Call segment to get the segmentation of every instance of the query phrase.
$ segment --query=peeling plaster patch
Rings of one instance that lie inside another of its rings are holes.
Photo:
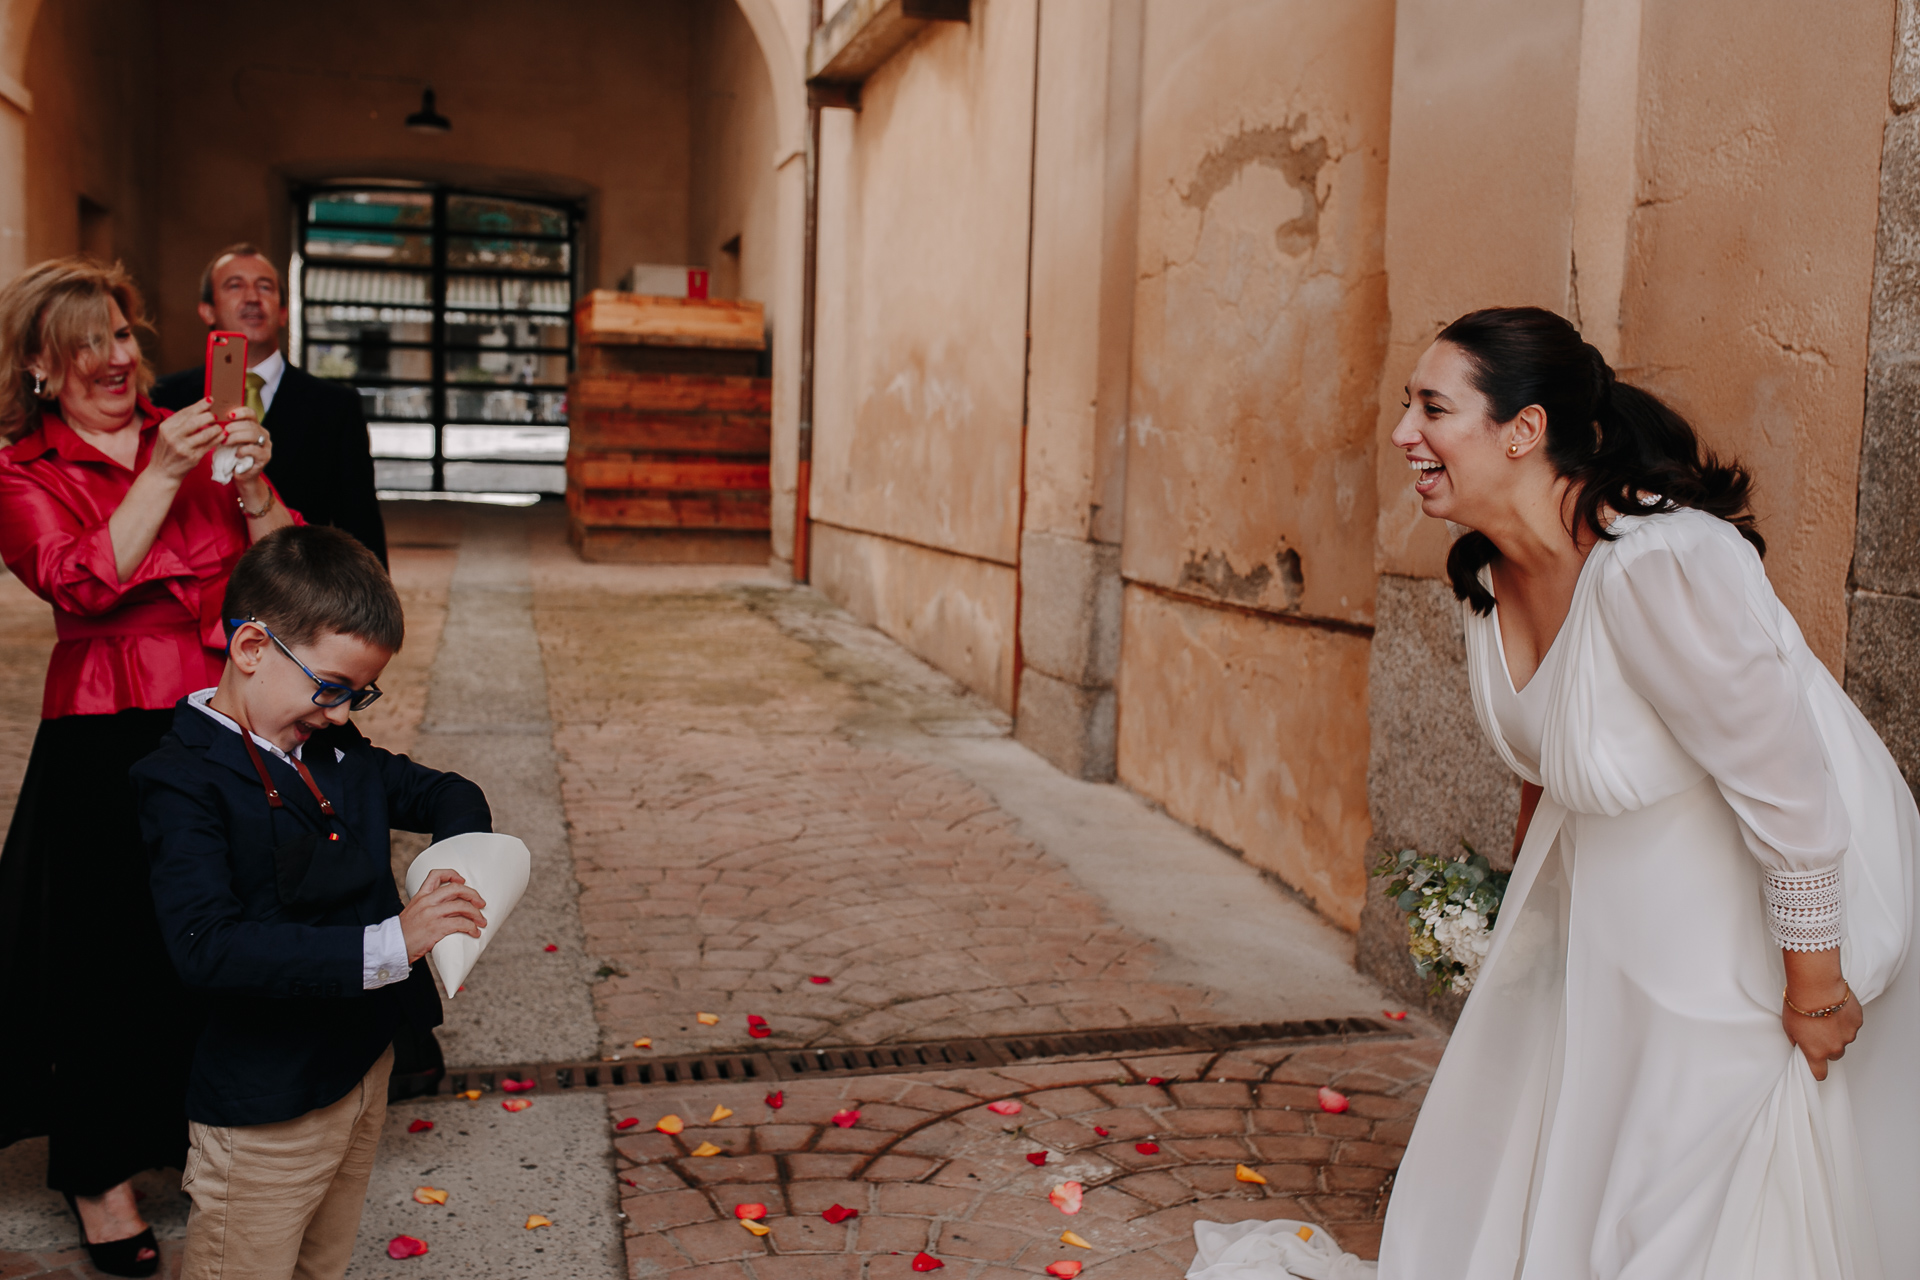
[[[1285,608],[1298,609],[1305,589],[1300,555],[1296,549],[1286,548],[1275,555],[1279,581],[1285,596]]]
[[[1224,552],[1212,551],[1198,558],[1191,553],[1180,571],[1179,586],[1185,588],[1201,588],[1214,595],[1242,602],[1256,601],[1273,578],[1273,571],[1264,564],[1257,564],[1244,574],[1237,573]]]
[[[1318,244],[1319,217],[1325,198],[1318,192],[1318,175],[1329,160],[1329,149],[1324,136],[1296,143],[1296,135],[1306,127],[1305,115],[1284,126],[1265,126],[1242,130],[1220,147],[1208,153],[1197,166],[1192,184],[1181,196],[1183,202],[1204,214],[1209,203],[1251,164],[1276,169],[1302,196],[1302,213],[1277,227],[1275,238],[1280,252],[1291,256],[1305,253]]]

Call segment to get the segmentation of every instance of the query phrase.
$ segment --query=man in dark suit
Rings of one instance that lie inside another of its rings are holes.
[[[203,272],[198,313],[208,328],[245,333],[248,340],[248,402],[275,441],[267,472],[284,501],[310,523],[333,525],[351,534],[387,564],[386,536],[376,494],[368,430],[357,390],[344,384],[316,378],[288,364],[279,347],[289,314],[278,270],[255,246],[242,242],[222,250]],[[198,366],[163,377],[153,387],[149,397],[159,407],[178,410],[203,398],[204,370]]]

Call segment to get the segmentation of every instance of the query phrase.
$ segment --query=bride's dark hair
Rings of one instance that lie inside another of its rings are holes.
[[[1750,508],[1751,476],[1744,467],[1703,449],[1693,427],[1676,411],[1648,391],[1617,381],[1605,358],[1564,318],[1541,308],[1517,307],[1476,310],[1450,323],[1437,338],[1456,347],[1468,358],[1472,386],[1486,397],[1491,418],[1510,423],[1528,405],[1539,405],[1546,413],[1545,453],[1556,474],[1573,482],[1575,528],[1582,522],[1600,539],[1611,540],[1603,512],[1649,514],[1693,507],[1727,520],[1764,555],[1765,545]],[[1479,581],[1479,572],[1498,552],[1486,534],[1471,530],[1454,542],[1446,565],[1455,594],[1483,616],[1496,602]]]

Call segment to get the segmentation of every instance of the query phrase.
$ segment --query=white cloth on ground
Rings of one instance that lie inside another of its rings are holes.
[[[1186,1274],[1186,1280],[1369,1280],[1376,1275],[1375,1264],[1343,1251],[1326,1229],[1292,1219],[1223,1224],[1195,1222],[1196,1259]]]

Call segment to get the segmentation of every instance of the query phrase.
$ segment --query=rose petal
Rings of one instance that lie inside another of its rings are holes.
[[[823,1218],[831,1224],[837,1225],[859,1216],[858,1210],[847,1208],[835,1203],[822,1213]]]
[[[1314,1229],[1310,1226],[1303,1224],[1294,1234],[1303,1241],[1310,1241],[1314,1234]]]
[[[637,1182],[623,1176],[619,1180],[626,1185],[633,1188],[638,1189],[638,1185]]]
[[[860,1118],[860,1111],[853,1109],[844,1109],[834,1113],[831,1118],[835,1125],[842,1128],[850,1128],[855,1126]]]
[[[1099,1136],[1103,1137],[1110,1136],[1110,1131],[1104,1127],[1094,1126],[1094,1132]]]
[[[1026,1158],[1029,1163],[1037,1167],[1043,1166],[1047,1163],[1048,1154],[1045,1150],[1026,1154]]]
[[[756,1236],[764,1236],[770,1233],[770,1228],[758,1222],[743,1219],[738,1222],[740,1226]]]
[[[943,1268],[945,1264],[940,1260],[923,1251],[916,1255],[912,1262],[911,1269],[916,1272],[928,1272]]]
[[[783,1091],[775,1091],[766,1095],[764,1101],[766,1106],[777,1111],[784,1105],[784,1098]]]
[[[1048,1265],[1044,1270],[1050,1276],[1056,1277],[1056,1280],[1072,1280],[1080,1274],[1083,1264],[1078,1261],[1070,1260],[1063,1260]]]
[[[429,1131],[434,1128],[434,1122],[422,1119],[415,1119],[408,1125],[407,1133],[416,1134]]]
[[[1073,1215],[1081,1211],[1083,1196],[1082,1183],[1069,1181],[1055,1186],[1049,1194],[1049,1201],[1064,1214]]]
[[[629,1116],[618,1121],[615,1126],[616,1130],[623,1131],[630,1129],[638,1125],[640,1122],[638,1117]]]
[[[405,1235],[399,1235],[392,1238],[387,1245],[387,1251],[389,1258],[400,1260],[427,1254],[429,1249],[425,1241]]]
[[[704,1012],[696,1013],[697,1021],[703,1025],[717,1025],[720,1020],[718,1015]]]
[[[1149,1142],[1136,1143],[1135,1148],[1138,1153],[1145,1155],[1150,1155],[1159,1153],[1160,1149],[1157,1143]]]
[[[502,1080],[501,1086],[504,1091],[510,1093],[518,1093],[532,1091],[537,1087],[537,1082],[531,1078],[517,1080],[510,1077]]]
[[[479,1099],[482,1095],[482,1091],[477,1089],[471,1089],[455,1095],[460,1098],[465,1099],[470,1101]]]
[[[716,1105],[709,1119],[709,1123],[716,1123],[733,1115],[733,1111],[723,1105]]]
[[[747,1015],[745,1021],[750,1026],[764,1026],[768,1025],[766,1019],[758,1015]]]
[[[448,1200],[448,1191],[428,1186],[421,1186],[414,1190],[412,1197],[416,1203],[427,1204],[444,1205]]]
[[[540,1214],[530,1214],[523,1228],[529,1230],[553,1225],[549,1218]]]
[[[1011,1116],[1019,1114],[1023,1109],[1023,1104],[1016,1100],[1008,1099],[994,1102],[987,1104],[987,1109],[996,1114],[1004,1116]]]
[[[681,1133],[684,1127],[684,1122],[676,1115],[671,1114],[661,1118],[654,1127],[663,1134],[674,1135]]]
[[[1407,1011],[1394,1011],[1382,1010],[1383,1016],[1395,1021],[1403,1021],[1407,1016]]]
[[[524,1098],[513,1098],[502,1101],[501,1107],[508,1112],[520,1112],[530,1108],[533,1104],[532,1100]]]
[[[1069,1230],[1064,1232],[1060,1238],[1060,1242],[1079,1248],[1091,1249],[1093,1247],[1075,1232]]]
[[[750,1026],[747,1031],[751,1038],[768,1038],[771,1034],[771,1028],[764,1026]]]
[[[1147,1079],[1146,1083],[1155,1086],[1161,1085],[1166,1082],[1164,1077],[1152,1076]]]
[[[825,985],[832,982],[832,978],[828,976],[811,976],[809,980],[812,983],[818,985]]]
[[[633,1047],[639,1049],[651,1049],[651,1039],[647,1037],[642,1037],[633,1041]]]
[[[764,1219],[768,1214],[767,1206],[762,1203],[748,1203],[735,1205],[734,1212],[737,1219],[758,1221]]]
[[[545,951],[549,953],[557,952],[559,948],[558,948],[557,944],[547,944],[544,948]]]
[[[1336,1114],[1348,1111],[1349,1101],[1347,1096],[1323,1085],[1318,1091],[1317,1096],[1318,1103],[1322,1111]]]
[[[1268,1180],[1262,1175],[1244,1164],[1237,1164],[1235,1170],[1236,1182],[1265,1185]]]
[[[690,1152],[690,1156],[700,1158],[707,1158],[715,1156],[723,1152],[721,1148],[709,1142],[703,1142]]]

